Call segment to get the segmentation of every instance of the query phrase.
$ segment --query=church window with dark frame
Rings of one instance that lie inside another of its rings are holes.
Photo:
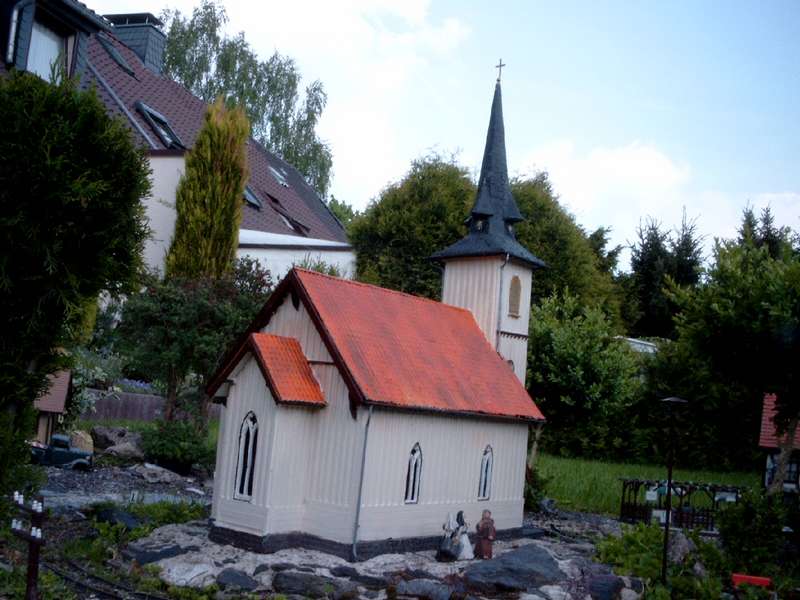
[[[491,484],[493,465],[493,451],[490,445],[487,445],[483,453],[481,462],[480,471],[478,496],[478,500],[489,500],[491,496]]]
[[[416,443],[412,449],[408,461],[408,465],[405,486],[405,504],[417,503],[419,498],[419,491],[421,478],[422,462],[422,454],[420,444]]]
[[[255,414],[251,411],[245,416],[240,429],[234,498],[240,500],[248,500],[252,498],[254,482],[254,469],[257,452],[258,424]]]
[[[515,275],[511,279],[509,291],[508,310],[509,316],[516,317],[520,317],[521,291],[521,282],[519,277]]]

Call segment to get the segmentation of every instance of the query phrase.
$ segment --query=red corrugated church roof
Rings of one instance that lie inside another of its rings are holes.
[[[248,351],[254,356],[265,380],[277,402],[318,406],[326,406],[326,400],[297,339],[261,333],[250,333],[246,343],[239,348],[234,358],[219,375],[223,381]]]
[[[760,448],[775,449],[779,447],[778,442],[777,429],[774,422],[774,418],[777,411],[775,407],[776,394],[765,394],[763,402],[763,406],[759,444]],[[800,449],[800,429],[795,433],[794,444],[794,449]]]
[[[543,416],[511,368],[486,339],[470,311],[426,299],[378,287],[295,268],[286,277],[250,328],[251,332],[264,328],[287,294],[304,303],[350,389],[351,396],[362,403],[407,409],[542,421]],[[212,395],[224,378],[217,375],[207,389]],[[235,354],[228,361],[236,361]]]

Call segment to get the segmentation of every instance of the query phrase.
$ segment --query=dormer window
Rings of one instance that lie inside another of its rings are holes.
[[[288,182],[286,178],[285,173],[269,165],[269,170],[274,179],[282,186],[288,188],[289,186]]]
[[[514,234],[514,230],[513,225],[512,223],[508,223],[506,224],[507,232],[513,236]]]
[[[245,202],[255,208],[260,210],[263,206],[261,201],[255,194],[249,186],[244,188],[244,198]]]
[[[63,71],[69,72],[68,56],[70,55],[69,48],[72,44],[73,36],[69,36],[53,27],[49,23],[43,22],[38,18],[33,22],[30,45],[28,54],[27,71],[35,74],[47,81],[52,81],[54,72],[56,76]]]
[[[171,127],[165,116],[140,101],[134,104],[138,112],[143,116],[145,120],[167,148],[182,149],[186,149],[178,136]]]
[[[477,219],[475,223],[475,227],[477,231],[483,231],[485,226],[485,220],[483,219]]]

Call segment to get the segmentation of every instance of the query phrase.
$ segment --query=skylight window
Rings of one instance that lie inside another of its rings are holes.
[[[285,176],[285,172],[280,171],[269,165],[269,169],[274,179],[281,185],[288,188],[289,186],[288,182]]]
[[[261,209],[263,205],[261,201],[255,194],[250,187],[245,187],[244,192],[244,200],[250,205],[257,209]]]
[[[135,105],[138,112],[142,115],[153,130],[158,136],[164,145],[168,148],[181,149],[185,149],[184,145],[178,136],[171,127],[165,117],[139,100]]]
[[[300,223],[294,219],[285,215],[281,212],[277,212],[279,216],[286,226],[291,229],[297,234],[305,237],[307,234],[308,228]]]

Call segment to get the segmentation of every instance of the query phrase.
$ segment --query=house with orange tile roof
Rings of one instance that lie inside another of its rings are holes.
[[[780,451],[778,430],[774,420],[777,411],[775,406],[776,394],[765,394],[763,401],[762,416],[759,440],[759,447],[767,453],[764,476],[764,484],[767,488],[773,481],[778,462],[778,458]],[[797,431],[793,443],[793,454],[791,458],[784,478],[783,487],[784,492],[796,493],[800,492],[800,431]]]
[[[205,391],[223,405],[218,443],[212,511],[212,539],[268,553],[291,545],[319,549],[357,560],[381,553],[434,547],[448,514],[463,511],[469,523],[477,523],[484,509],[491,510],[500,536],[518,533],[522,525],[530,430],[540,428],[545,418],[524,387],[532,275],[544,263],[516,241],[514,226],[522,220],[508,183],[500,83],[496,85],[477,196],[463,239],[431,257],[444,265],[442,302],[297,268],[292,269],[227,355]]]
[[[13,70],[28,71],[49,80],[53,62],[71,76],[78,78],[82,89],[94,89],[110,115],[117,117],[129,128],[133,139],[147,154],[151,171],[151,196],[143,199],[151,233],[144,250],[144,261],[150,268],[162,270],[174,230],[176,190],[185,167],[185,154],[192,147],[204,120],[206,103],[162,73],[166,37],[160,19],[149,13],[99,15],[77,0],[26,0],[0,3],[0,38],[3,57],[0,61],[0,77]],[[247,157],[250,174],[242,200],[243,207],[237,256],[248,256],[258,260],[278,279],[303,259],[322,260],[336,266],[345,277],[354,274],[355,256],[342,225],[328,208],[325,202],[294,167],[250,137],[247,143]]]

